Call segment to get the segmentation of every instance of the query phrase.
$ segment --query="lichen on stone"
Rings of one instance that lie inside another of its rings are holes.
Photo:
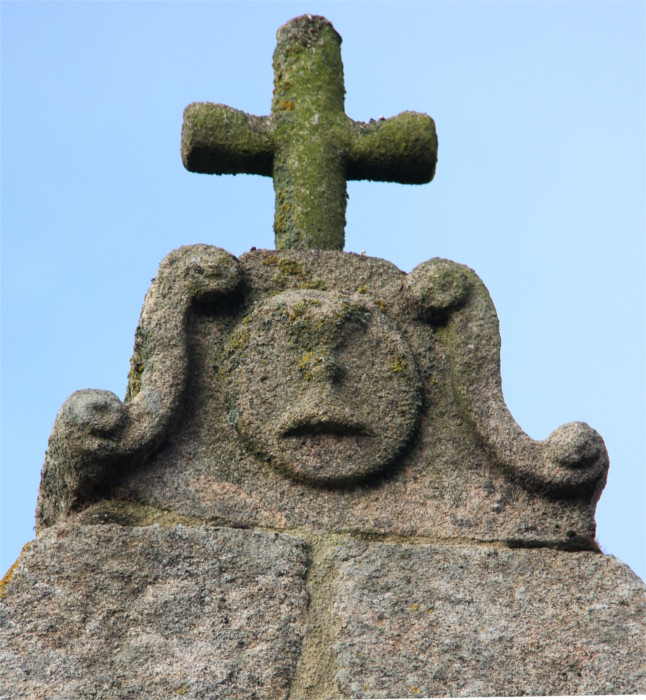
[[[390,119],[359,123],[346,116],[344,109],[345,90],[340,47],[341,37],[324,17],[305,15],[292,20],[279,29],[273,58],[274,82],[271,116],[256,117],[223,105],[196,103],[186,108],[182,133],[182,157],[185,167],[194,172],[223,174],[244,172],[272,176],[275,190],[274,232],[277,249],[342,250],[344,246],[348,179],[385,180],[416,184],[430,181],[434,175],[437,156],[437,139],[433,120],[427,115],[407,111]]]

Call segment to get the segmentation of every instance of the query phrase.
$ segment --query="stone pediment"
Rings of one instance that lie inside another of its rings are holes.
[[[171,253],[163,262],[146,299],[138,328],[126,402],[105,391],[81,391],[70,397],[58,415],[45,464],[38,507],[39,529],[90,508],[81,518],[121,519],[119,503],[139,504],[219,524],[432,538],[450,541],[470,540],[539,543],[568,547],[594,547],[594,507],[605,481],[609,459],[600,436],[583,422],[560,427],[544,442],[533,441],[518,427],[505,406],[500,386],[498,320],[486,288],[471,269],[445,260],[431,259],[406,275],[386,261],[334,251],[252,251],[239,258],[211,246],[190,246]]]

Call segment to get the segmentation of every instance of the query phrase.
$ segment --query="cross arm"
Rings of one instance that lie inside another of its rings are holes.
[[[388,181],[406,184],[420,184],[430,182],[435,174],[438,144],[434,121],[428,114],[406,111],[392,118],[364,123],[351,121],[351,144],[346,160],[346,177],[350,180],[359,180]]]
[[[221,104],[203,103],[192,103],[185,109],[182,133],[181,153],[183,163],[187,170],[200,173],[219,174],[257,174],[267,176],[272,176],[274,146],[273,121],[270,117],[257,117]]]

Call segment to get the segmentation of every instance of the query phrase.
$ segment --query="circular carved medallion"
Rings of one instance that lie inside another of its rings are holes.
[[[351,483],[384,469],[402,452],[412,436],[419,416],[421,390],[419,376],[411,350],[394,324],[380,308],[362,296],[329,292],[293,290],[257,303],[233,334],[229,347],[231,401],[229,419],[252,450],[282,472],[300,480],[323,485]]]

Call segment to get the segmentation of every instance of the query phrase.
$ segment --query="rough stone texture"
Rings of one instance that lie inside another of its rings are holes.
[[[305,586],[306,554],[298,540],[277,534],[214,528],[89,526],[65,525],[49,529],[29,545],[0,591],[0,699],[33,698],[223,698],[286,698],[300,652],[307,605]]]
[[[175,525],[139,527],[65,524],[50,528],[29,545],[0,585],[0,699],[45,698],[287,698],[291,700],[452,696],[639,694],[646,692],[646,591],[642,582],[616,559],[592,552],[565,552],[546,549],[516,549],[487,545],[452,545],[369,541],[343,535],[319,535],[303,532],[297,537],[257,531]],[[149,520],[172,521],[173,515],[148,512]]]
[[[347,198],[346,179],[364,179],[419,184],[428,182],[433,178],[437,159],[437,139],[434,122],[428,115],[410,112],[368,123],[354,122],[343,113],[345,92],[340,48],[341,37],[324,17],[305,15],[293,19],[278,30],[274,64],[274,90],[270,117],[256,117],[220,104],[194,103],[185,108],[182,135],[182,158],[186,168],[194,172],[220,174],[248,173],[272,176],[276,195],[274,227],[277,248],[342,250],[344,246],[345,215]]]
[[[567,553],[545,549],[513,550],[488,547],[416,546],[397,544],[371,544],[354,542],[336,548],[334,560],[339,570],[335,599],[338,636],[336,647],[337,678],[342,697],[361,698],[460,696],[639,694],[646,693],[646,597],[643,582],[615,558],[587,552]]]

